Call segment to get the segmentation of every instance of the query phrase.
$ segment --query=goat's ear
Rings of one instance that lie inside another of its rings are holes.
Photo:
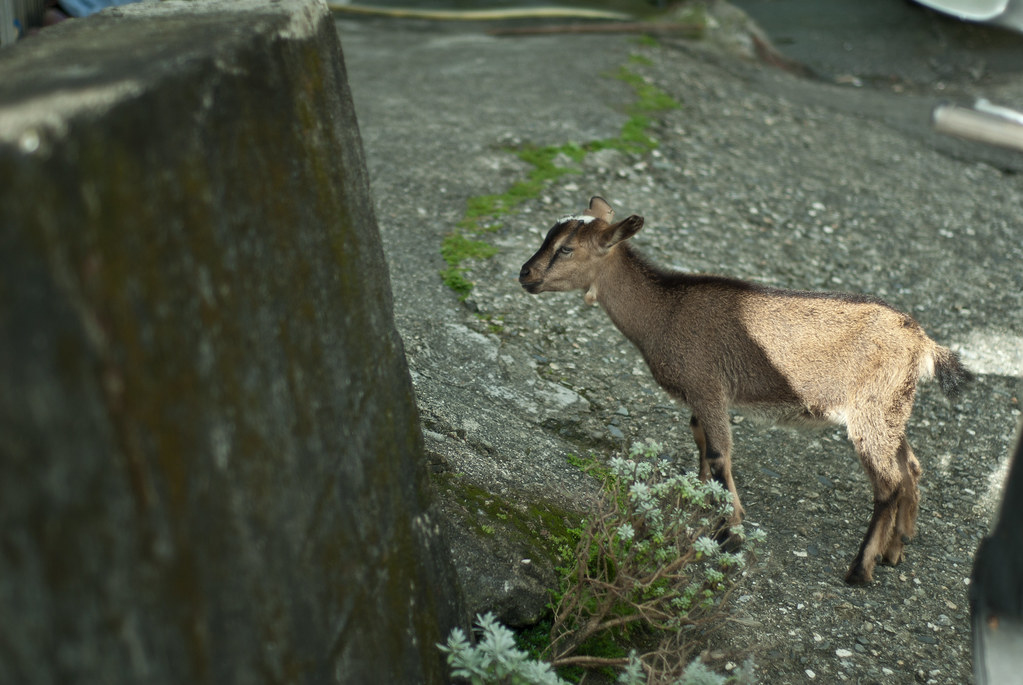
[[[609,223],[613,220],[614,214],[614,210],[610,204],[600,196],[593,196],[590,200],[588,209],[583,212],[585,214]]]
[[[613,224],[602,230],[597,240],[599,245],[602,249],[606,250],[619,243],[630,238],[638,232],[642,227],[644,223],[643,217],[636,215],[632,215],[620,222]]]

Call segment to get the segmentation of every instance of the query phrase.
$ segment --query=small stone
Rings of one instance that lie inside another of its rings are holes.
[[[836,656],[840,658],[848,658],[853,656],[853,652],[847,649],[840,648],[835,651]]]
[[[608,425],[607,429],[613,438],[620,440],[622,440],[625,438],[624,434],[617,426],[613,425]]]
[[[805,669],[805,673],[809,679],[813,680],[814,678],[815,680],[816,675],[814,671],[810,669]]]

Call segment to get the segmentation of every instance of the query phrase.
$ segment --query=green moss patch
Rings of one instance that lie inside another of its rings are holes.
[[[495,255],[498,251],[496,247],[488,243],[470,238],[461,232],[454,232],[447,235],[442,242],[441,249],[441,255],[448,266],[441,271],[442,281],[459,295],[464,300],[471,292],[473,285],[466,277],[466,270],[462,265],[464,261],[471,258],[480,259],[486,259]]]
[[[475,196],[468,199],[465,218],[459,223],[459,228],[469,232],[482,232],[495,229],[501,225],[492,223],[501,216],[512,212],[523,202],[538,197],[544,185],[565,175],[581,173],[581,169],[575,166],[562,166],[557,163],[558,158],[563,157],[570,161],[580,162],[587,152],[583,147],[573,143],[558,146],[547,146],[543,147],[528,145],[506,150],[531,166],[526,178],[516,182],[504,193]]]
[[[467,259],[488,259],[497,253],[497,248],[478,238],[501,227],[500,218],[515,211],[522,203],[537,198],[547,184],[566,175],[582,173],[579,165],[589,153],[605,149],[615,149],[634,154],[644,154],[657,147],[657,140],[648,134],[655,116],[682,106],[677,100],[625,65],[609,76],[632,86],[636,99],[626,110],[630,116],[617,137],[581,143],[571,142],[555,146],[541,146],[527,145],[506,150],[531,166],[525,178],[515,182],[504,193],[473,196],[467,202],[465,216],[442,242],[441,252],[448,266],[440,272],[444,283],[464,300],[471,294],[474,285],[468,277]],[[630,57],[629,64],[639,66],[648,66],[653,62],[648,58],[638,54]]]
[[[573,555],[579,537],[579,529],[582,519],[581,513],[561,508],[551,503],[534,499],[526,493],[517,493],[511,498],[492,493],[470,482],[465,478],[449,472],[431,475],[433,483],[449,510],[462,520],[464,528],[483,536],[500,538],[508,544],[528,552],[527,556],[534,557],[541,555],[547,558],[554,567],[563,564]]]

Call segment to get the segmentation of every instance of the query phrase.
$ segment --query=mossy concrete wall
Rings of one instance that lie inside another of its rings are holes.
[[[73,683],[442,682],[441,657],[434,646],[460,618],[448,553],[431,513],[419,428],[402,346],[393,326],[389,283],[367,185],[363,156],[336,29],[324,4],[312,0],[170,1],[135,5],[64,23],[0,53],[0,683]]]

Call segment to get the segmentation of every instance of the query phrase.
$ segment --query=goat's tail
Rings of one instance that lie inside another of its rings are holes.
[[[925,353],[921,366],[921,375],[926,377],[935,376],[942,391],[950,400],[956,399],[965,385],[974,379],[974,375],[963,365],[959,353],[932,342],[932,348]]]

